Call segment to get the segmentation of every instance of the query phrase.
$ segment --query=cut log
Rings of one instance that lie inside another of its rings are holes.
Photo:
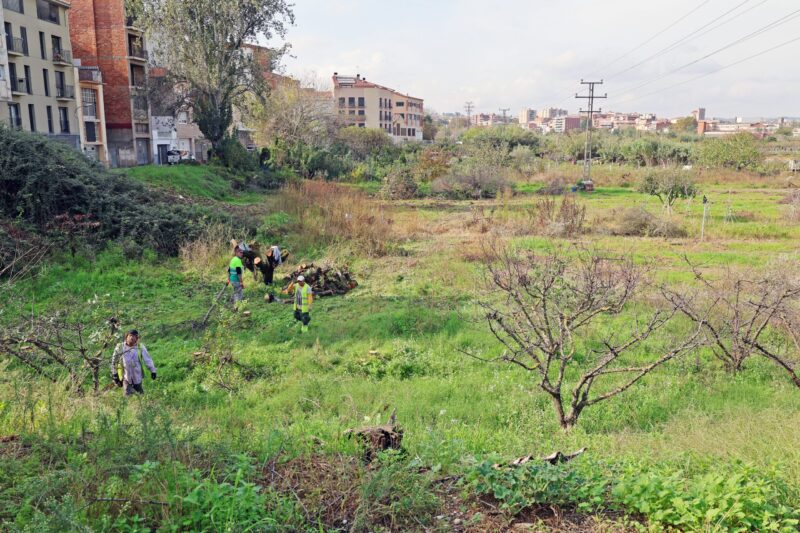
[[[364,448],[364,459],[368,464],[374,460],[378,453],[391,449],[400,450],[403,437],[403,429],[396,424],[396,410],[395,408],[386,425],[373,426],[369,426],[356,429],[350,429],[345,432],[346,436],[350,437],[354,436]]]
[[[545,457],[537,458],[531,455],[522,456],[507,464],[496,464],[492,466],[497,469],[507,467],[515,467],[523,465],[533,460],[536,460],[549,463],[554,465],[570,461],[583,454],[588,449],[584,447],[570,454],[565,454],[560,451],[557,451]]]

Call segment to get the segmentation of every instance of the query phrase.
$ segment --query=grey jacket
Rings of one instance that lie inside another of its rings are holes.
[[[117,369],[120,361],[123,369],[123,381],[132,384],[141,384],[143,380],[143,370],[139,355],[151,373],[156,373],[156,368],[145,346],[141,343],[132,347],[122,342],[116,346],[112,357],[111,366],[111,370],[112,376],[117,375]]]

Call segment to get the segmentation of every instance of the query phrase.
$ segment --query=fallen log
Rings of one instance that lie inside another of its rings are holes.
[[[585,447],[569,454],[565,454],[560,451],[557,451],[545,457],[537,458],[531,455],[522,456],[507,464],[494,464],[493,467],[497,469],[507,467],[515,467],[523,465],[533,460],[536,460],[549,463],[553,465],[564,463],[570,461],[583,454],[588,449]]]

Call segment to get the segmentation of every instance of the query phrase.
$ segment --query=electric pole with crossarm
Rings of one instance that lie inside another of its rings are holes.
[[[588,110],[580,109],[580,113],[587,113],[586,128],[586,137],[584,157],[583,181],[591,181],[592,142],[593,116],[596,111],[594,109],[594,99],[607,99],[607,94],[600,96],[594,96],[595,85],[602,85],[604,81],[585,81],[582,79],[580,84],[589,86],[589,94],[586,96],[582,96],[576,93],[575,99],[588,99]],[[602,109],[597,110],[602,112]]]

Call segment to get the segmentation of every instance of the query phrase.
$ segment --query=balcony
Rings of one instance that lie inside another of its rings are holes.
[[[8,55],[27,55],[27,48],[22,38],[16,37],[12,37],[6,36],[6,42]]]
[[[60,86],[56,85],[56,98],[60,100],[70,100],[75,98],[75,90],[74,86],[68,85]]]
[[[27,81],[25,77],[21,78],[12,77],[10,80],[11,89],[12,93],[19,94],[28,94],[27,87]]]
[[[102,74],[100,70],[93,69],[81,68],[79,71],[79,79],[80,81],[96,83],[102,83]]]
[[[23,0],[3,0],[2,3],[3,8],[11,10],[20,13],[24,13],[23,6]]]
[[[66,50],[62,49],[60,50],[53,50],[52,55],[52,61],[59,64],[72,65],[72,55],[71,50]]]
[[[129,60],[133,61],[142,62],[147,62],[149,58],[149,54],[147,50],[140,46],[129,46]]]

